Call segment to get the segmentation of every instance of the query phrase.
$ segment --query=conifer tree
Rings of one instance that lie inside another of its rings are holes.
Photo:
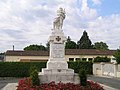
[[[86,31],[84,31],[82,36],[78,42],[77,43],[77,48],[80,49],[92,49],[93,47],[91,40],[90,40],[88,35]]]

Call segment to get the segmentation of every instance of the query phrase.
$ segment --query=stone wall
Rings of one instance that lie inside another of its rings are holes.
[[[120,73],[120,63],[118,66],[118,70]]]
[[[94,75],[105,76],[119,77],[120,77],[120,64],[112,63],[105,63],[101,62],[103,63],[94,63],[93,66],[93,73]]]
[[[114,76],[114,65],[111,63],[107,63],[103,65],[103,74],[109,76]]]

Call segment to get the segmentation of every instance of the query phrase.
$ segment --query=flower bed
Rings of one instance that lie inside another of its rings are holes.
[[[99,85],[99,84],[92,81],[87,81],[87,86],[82,86],[79,84],[68,83],[64,84],[65,83],[60,82],[56,84],[55,83],[54,81],[50,82],[51,83],[46,83],[42,84],[39,86],[32,86],[32,80],[29,78],[24,78],[26,79],[19,80],[18,84],[17,88],[18,86],[17,90],[104,90],[102,86]]]

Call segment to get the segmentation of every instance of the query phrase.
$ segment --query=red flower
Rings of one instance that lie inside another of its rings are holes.
[[[18,84],[17,88],[18,86],[17,90],[104,90],[102,86],[99,85],[99,84],[92,81],[87,81],[87,86],[84,86],[86,87],[79,85],[81,84],[67,83],[65,84],[61,82],[57,83],[57,84],[53,81],[49,83],[45,83],[40,85],[41,86],[32,86],[32,80],[29,78],[26,78],[19,80]]]

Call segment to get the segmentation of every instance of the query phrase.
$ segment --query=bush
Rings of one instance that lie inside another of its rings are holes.
[[[29,63],[24,63],[10,62],[0,62],[0,77],[20,77],[29,76],[28,69],[29,71]]]
[[[41,69],[46,67],[46,62],[0,62],[0,77],[29,77],[30,76],[30,72],[29,71],[31,66],[36,66],[38,71],[41,71]]]
[[[30,76],[30,72],[29,71],[31,66],[36,66],[37,70],[41,72],[42,67],[43,68],[46,68],[46,62],[0,62],[0,77],[29,77]],[[69,68],[70,68],[74,69],[75,73],[79,73],[80,68],[81,69],[85,69],[87,74],[92,74],[92,62],[68,62],[68,64]]]
[[[88,62],[84,61],[86,62],[80,61],[76,61],[74,62],[68,62],[68,67],[72,69],[74,69],[75,74],[76,73],[79,73],[79,70],[83,69],[86,70],[86,74],[93,74],[93,70],[92,72],[93,66],[92,68],[93,64],[92,62]]]
[[[38,76],[38,72],[36,66],[32,66],[30,69],[30,77],[32,80],[32,85],[35,86],[39,86],[40,84],[39,77]]]
[[[79,72],[80,83],[82,86],[86,86],[87,84],[87,75],[84,69],[81,69]]]
[[[120,49],[117,49],[117,50],[114,55],[115,58],[117,63],[120,64]]]
[[[95,58],[94,61],[95,62],[110,62],[110,58],[104,57],[99,57],[99,56]]]

